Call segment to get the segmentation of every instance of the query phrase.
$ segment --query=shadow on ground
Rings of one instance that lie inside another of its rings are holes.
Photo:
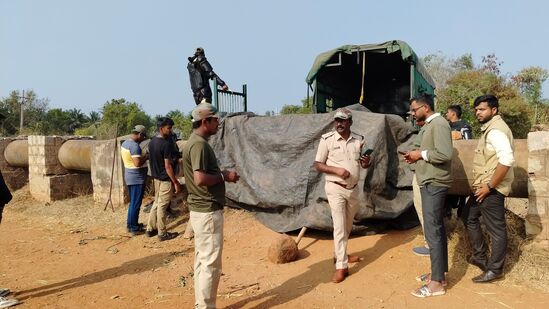
[[[123,263],[119,266],[110,268],[100,271],[78,277],[55,283],[27,290],[20,291],[14,295],[20,300],[24,300],[30,298],[35,298],[57,293],[71,289],[80,287],[112,279],[120,276],[138,274],[146,271],[150,271],[151,268],[166,267],[178,254],[176,253],[168,252],[148,256],[138,259]]]

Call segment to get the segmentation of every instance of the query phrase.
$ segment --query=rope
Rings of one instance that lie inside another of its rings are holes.
[[[362,106],[364,99],[364,95],[365,77],[365,68],[366,58],[366,54],[364,51],[363,56],[362,74],[361,97],[360,95],[360,98],[359,102]]]

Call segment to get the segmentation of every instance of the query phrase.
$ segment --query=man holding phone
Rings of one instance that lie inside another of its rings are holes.
[[[321,136],[315,160],[314,166],[317,171],[326,174],[326,180],[325,189],[333,220],[334,250],[336,269],[331,282],[338,283],[343,281],[348,274],[348,263],[358,262],[360,257],[347,255],[347,243],[352,227],[354,217],[358,209],[359,203],[358,199],[359,191],[358,182],[361,168],[368,168],[371,162],[371,149],[364,149],[364,136],[351,132],[352,118],[351,111],[346,108],[339,108],[334,115],[334,130]]]
[[[416,280],[426,282],[423,286],[413,291],[412,295],[423,298],[442,295],[446,293],[445,287],[447,283],[445,274],[448,270],[448,256],[447,241],[443,218],[445,197],[452,182],[451,171],[451,162],[453,150],[449,123],[439,114],[434,111],[434,99],[431,95],[423,94],[411,100],[410,109],[415,120],[425,122],[418,135],[419,147],[406,153],[403,157],[408,164],[415,164],[415,174],[417,182],[420,188],[422,204],[424,231],[429,248],[431,264],[431,272],[418,276]]]

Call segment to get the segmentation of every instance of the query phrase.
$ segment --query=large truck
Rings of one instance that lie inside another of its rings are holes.
[[[360,103],[373,112],[399,115],[405,118],[409,108],[409,99],[421,93],[434,94],[435,84],[422,63],[410,46],[404,41],[394,40],[379,44],[345,45],[322,53],[317,56],[306,78],[309,93],[310,88],[313,92],[313,110],[318,113],[324,113],[345,106]]]

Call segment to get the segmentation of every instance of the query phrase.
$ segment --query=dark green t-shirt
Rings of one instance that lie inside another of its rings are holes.
[[[217,159],[213,150],[205,138],[193,133],[189,138],[183,149],[183,169],[188,195],[187,201],[189,206],[189,210],[199,212],[211,212],[222,209],[225,202],[225,183],[222,182],[210,187],[202,186],[197,186],[194,181],[193,175],[194,171],[199,170],[203,171],[209,174],[215,174],[219,175],[221,172],[217,163]]]

